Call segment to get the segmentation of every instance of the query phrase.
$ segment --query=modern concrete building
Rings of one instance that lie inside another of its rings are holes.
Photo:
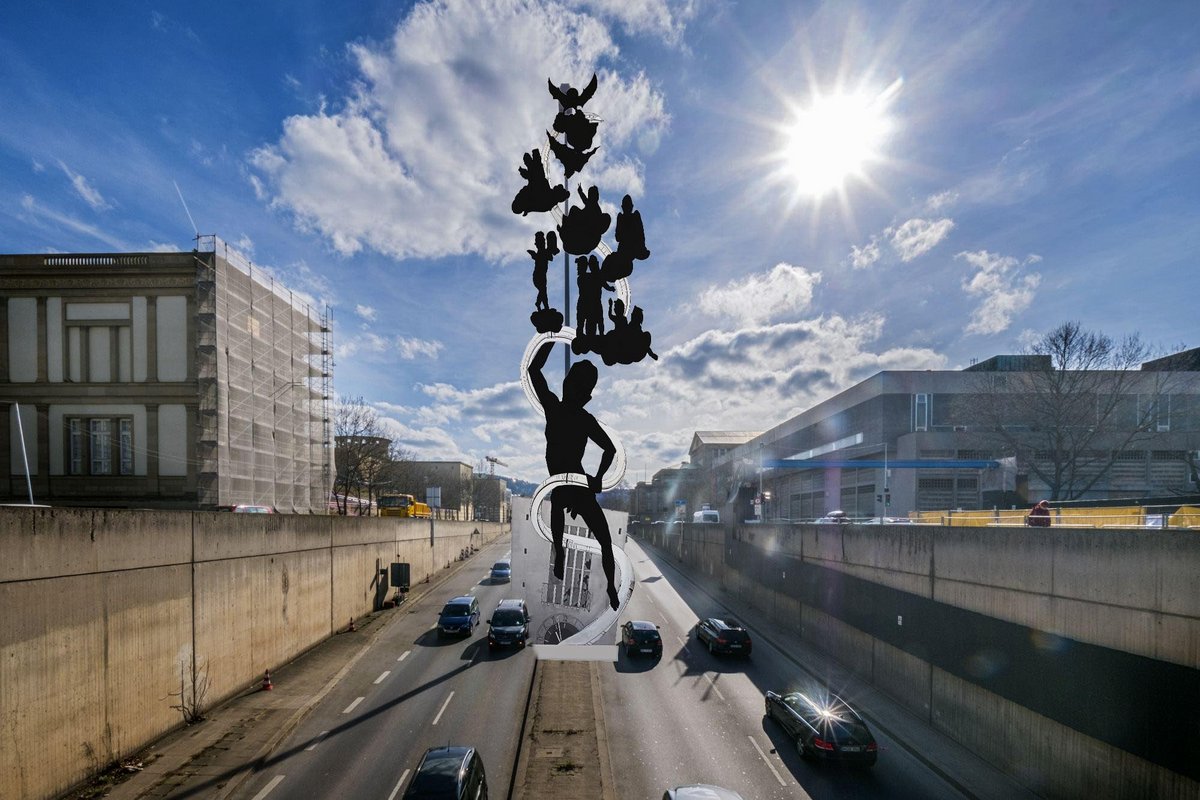
[[[1073,471],[1072,497],[1087,500],[1196,493],[1196,466],[1200,458],[1200,378],[1194,350],[1144,364],[1142,370],[1096,373],[1092,388],[1077,393],[1063,426],[1064,449],[1056,454],[1047,447],[1048,412],[1029,401],[1039,381],[1052,374],[1047,358],[1001,355],[959,371],[884,371],[759,434],[717,451],[720,442],[738,442],[746,432],[698,432],[692,440],[692,470],[668,469],[658,473],[650,484],[639,484],[635,508],[661,519],[671,503],[683,498],[690,511],[708,503],[734,520],[757,518],[755,502],[762,495],[767,519],[811,520],[838,508],[855,517],[902,516],[917,510],[1004,508],[1050,497],[1056,465]],[[1101,396],[1111,387],[1116,399]]]
[[[7,423],[0,426],[0,497],[5,502],[33,502],[57,505],[212,509],[240,503],[272,505],[282,511],[324,513],[331,483],[333,451],[327,406],[333,386],[329,321],[215,237],[199,237],[197,251],[173,253],[0,255],[0,354],[0,399]]]

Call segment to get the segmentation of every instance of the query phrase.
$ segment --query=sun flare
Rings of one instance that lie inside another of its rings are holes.
[[[798,194],[816,198],[843,189],[849,178],[865,178],[869,165],[883,159],[883,151],[893,127],[888,111],[889,104],[900,86],[898,81],[879,94],[841,93],[813,97],[808,104],[794,110],[790,121],[781,130],[783,142],[779,155],[783,163],[781,169]]]

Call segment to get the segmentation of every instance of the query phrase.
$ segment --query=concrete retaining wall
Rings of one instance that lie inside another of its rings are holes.
[[[393,561],[409,562],[414,585],[452,563],[464,546],[489,543],[503,532],[499,524],[374,518],[56,509],[0,509],[0,799],[53,797],[182,723],[180,697],[193,701],[194,679],[208,684],[201,701],[209,707],[255,684],[266,669],[275,669],[382,604],[394,591],[385,572]]]
[[[687,524],[635,527],[633,532],[674,557],[699,577],[743,598],[824,650],[930,723],[1048,797],[1200,797],[1200,731],[1194,725],[1200,698],[1200,537],[1187,531],[978,528],[927,526],[722,526]],[[1131,717],[1125,730],[1124,707]]]

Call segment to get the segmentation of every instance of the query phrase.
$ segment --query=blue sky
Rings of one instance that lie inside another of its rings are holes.
[[[337,392],[376,404],[391,435],[424,458],[503,459],[517,478],[544,478],[542,430],[517,383],[534,299],[527,249],[550,215],[511,215],[522,153],[542,145],[556,109],[545,80],[582,85],[597,71],[601,86],[587,109],[601,117],[598,152],[582,175],[613,213],[628,192],[643,216],[651,258],[638,264],[629,282],[661,360],[604,367],[591,409],[622,436],[632,480],[684,459],[693,430],[766,428],[882,369],[952,368],[1023,347],[1037,334],[1071,318],[1115,336],[1136,332],[1162,347],[1197,346],[1196,298],[1200,296],[1200,11],[1194,3],[799,3],[633,0],[318,3],[126,2],[99,4],[7,3],[0,18],[0,252],[191,250],[193,229],[174,188],[177,183],[201,233],[216,233],[287,284],[333,310]],[[550,302],[562,308],[562,269],[551,271]],[[557,353],[547,373],[553,387],[562,376]]]

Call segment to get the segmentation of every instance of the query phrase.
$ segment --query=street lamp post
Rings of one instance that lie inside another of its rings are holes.
[[[29,505],[34,505],[34,499],[27,451],[19,403],[15,401],[2,401],[8,402],[12,405],[16,418],[22,453],[25,474],[29,499]]]

